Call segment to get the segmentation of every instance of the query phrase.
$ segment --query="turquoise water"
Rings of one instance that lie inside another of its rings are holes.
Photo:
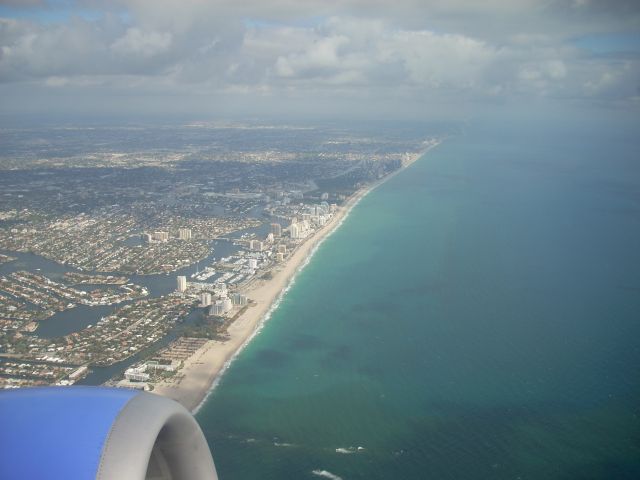
[[[638,141],[626,133],[593,124],[588,131],[538,131],[476,126],[446,142],[362,200],[342,227],[324,242],[257,338],[243,351],[198,414],[222,480],[331,478],[354,479],[504,479],[640,478],[640,174]]]

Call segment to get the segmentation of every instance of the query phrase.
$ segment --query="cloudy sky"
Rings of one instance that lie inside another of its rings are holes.
[[[446,116],[463,116],[487,107],[547,103],[559,105],[588,105],[611,109],[638,110],[640,106],[640,3],[636,0],[177,0],[0,0],[0,108],[3,114],[130,114],[206,116],[321,113],[325,115],[381,115],[395,118],[418,116],[425,112]]]

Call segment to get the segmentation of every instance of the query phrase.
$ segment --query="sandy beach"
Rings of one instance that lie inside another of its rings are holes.
[[[325,226],[317,230],[303,242],[283,264],[272,271],[273,278],[267,281],[260,279],[244,292],[255,304],[249,308],[228,327],[229,338],[224,341],[209,341],[185,362],[183,367],[173,379],[156,384],[154,393],[174,399],[191,411],[195,411],[214,387],[217,380],[234,357],[256,334],[272,307],[279,299],[295,275],[314,252],[315,247],[328,235],[336,229],[362,197],[382,183],[387,180],[422,156],[425,152],[410,157],[404,167],[357,191],[342,205]]]
[[[258,279],[245,293],[255,304],[249,308],[228,327],[229,338],[224,341],[211,340],[184,362],[184,366],[173,379],[159,383],[155,386],[154,393],[174,399],[193,412],[200,405],[212,388],[216,380],[233,358],[255,334],[272,307],[282,294],[300,268],[310,256],[315,248],[325,237],[336,229],[358,201],[380,182],[377,182],[358,191],[343,204],[326,225],[316,231],[304,241],[282,265],[272,271],[273,278],[267,281]]]

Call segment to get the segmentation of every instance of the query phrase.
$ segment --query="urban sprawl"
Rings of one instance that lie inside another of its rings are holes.
[[[66,385],[90,380],[92,371],[118,366],[109,383],[152,390],[154,383],[178,375],[183,363],[211,340],[224,341],[227,329],[244,310],[252,308],[251,288],[258,282],[267,282],[307,238],[327,224],[350,196],[360,189],[392,173],[436,143],[436,139],[405,135],[355,135],[334,129],[195,124],[175,127],[71,128],[3,131],[4,144],[0,149],[0,383],[0,388],[40,385]],[[40,335],[41,327],[75,311],[89,312],[77,328],[59,335]],[[172,283],[169,289],[150,287]],[[216,255],[223,245],[228,254]]]

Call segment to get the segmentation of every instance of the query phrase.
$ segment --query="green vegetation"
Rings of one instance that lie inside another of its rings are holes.
[[[216,316],[211,316],[209,317],[204,317],[197,320],[193,325],[187,326],[181,331],[181,335],[187,337],[199,338],[216,339],[220,338],[221,328],[224,324],[224,318]]]

